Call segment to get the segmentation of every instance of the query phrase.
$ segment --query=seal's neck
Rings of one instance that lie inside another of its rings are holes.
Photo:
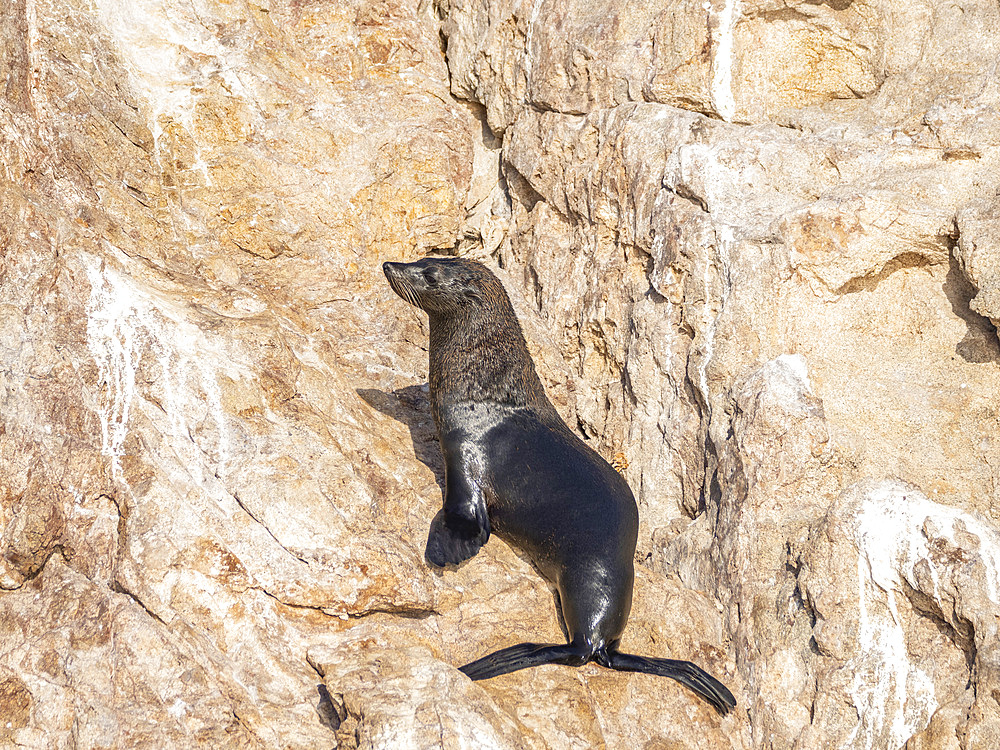
[[[430,315],[429,368],[430,385],[435,418],[440,427],[439,417],[443,407],[464,402],[494,403],[512,407],[533,407],[539,411],[555,413],[538,378],[521,329],[509,300],[501,299],[486,307],[461,308],[446,315]]]

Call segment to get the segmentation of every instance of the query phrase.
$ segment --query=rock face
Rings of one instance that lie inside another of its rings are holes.
[[[1000,45],[996,2],[668,0],[219,1],[9,0],[0,16],[0,747],[437,748],[1000,748],[1000,340]],[[443,472],[426,396],[426,320],[388,290],[380,262],[455,252],[490,262],[508,286],[548,392],[565,418],[630,480],[641,515],[635,602],[623,645],[631,652],[695,660],[730,686],[740,707],[724,719],[669,679],[547,666],[473,685],[453,667],[513,642],[562,640],[553,593],[525,560],[497,540],[459,570],[432,571],[421,558],[429,523],[440,502]]]

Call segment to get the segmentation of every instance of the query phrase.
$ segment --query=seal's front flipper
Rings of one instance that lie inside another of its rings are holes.
[[[484,508],[481,517],[477,513],[471,518],[441,510],[436,515],[431,523],[425,554],[425,558],[430,564],[440,567],[450,564],[456,565],[474,556],[490,537],[490,524]]]
[[[639,672],[669,677],[681,683],[707,700],[719,713],[724,715],[737,705],[734,696],[722,683],[691,662],[663,658],[643,657],[609,650],[606,654],[606,664],[604,659],[598,660],[605,666],[621,671]]]
[[[590,653],[572,644],[545,644],[523,643],[500,650],[461,667],[459,669],[473,680],[480,680],[543,664],[563,664],[578,665],[587,661]]]
[[[441,439],[446,465],[446,487],[443,508],[432,521],[425,554],[428,563],[438,566],[460,563],[474,556],[489,539],[491,528],[484,495],[480,486],[483,460],[476,452],[468,450],[463,444],[464,432],[454,431]]]

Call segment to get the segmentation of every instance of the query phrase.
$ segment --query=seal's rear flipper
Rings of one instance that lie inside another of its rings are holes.
[[[424,558],[431,564],[440,567],[450,564],[456,565],[474,556],[490,537],[490,525],[487,517],[473,521],[440,510],[431,522]]]
[[[522,643],[495,652],[463,666],[459,669],[473,680],[482,680],[530,667],[553,663],[578,665],[587,661],[589,652],[581,652],[580,647],[569,644],[546,644]]]
[[[607,659],[597,659],[605,666],[621,671],[639,672],[669,677],[681,683],[700,695],[713,705],[719,713],[724,715],[737,705],[734,696],[722,683],[691,662],[663,658],[643,657],[609,650],[606,653]]]

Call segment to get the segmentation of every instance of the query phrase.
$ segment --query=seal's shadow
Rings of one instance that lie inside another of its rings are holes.
[[[428,384],[403,387],[387,393],[376,389],[355,389],[359,396],[373,408],[406,425],[409,429],[415,457],[433,471],[443,499],[446,487],[444,462],[430,409]],[[427,561],[428,548],[434,535],[441,532],[444,521],[444,512],[441,508],[431,521],[423,555]],[[433,571],[440,575],[442,569],[432,566]]]
[[[389,392],[366,388],[356,389],[357,394],[374,409],[406,425],[409,429],[415,457],[434,472],[434,476],[443,494],[445,490],[445,474],[444,463],[430,408],[428,384],[406,386]]]

